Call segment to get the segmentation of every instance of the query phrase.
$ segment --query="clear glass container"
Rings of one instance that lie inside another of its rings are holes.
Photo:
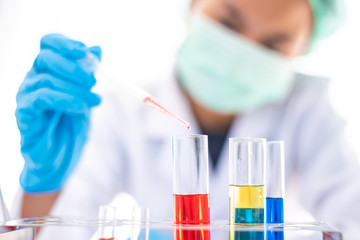
[[[189,240],[194,239],[210,239],[210,231],[195,231],[183,229],[181,225],[188,224],[210,224],[209,182],[208,144],[208,137],[205,135],[181,135],[172,138],[173,164],[173,191],[174,213],[174,224],[180,224],[180,228],[175,233],[175,239]]]
[[[267,180],[266,193],[266,223],[284,223],[284,205],[285,189],[285,185],[284,152],[284,141],[267,141],[267,155],[266,164],[267,168],[266,173]],[[283,232],[267,232],[267,238],[275,240],[283,240],[284,236]]]

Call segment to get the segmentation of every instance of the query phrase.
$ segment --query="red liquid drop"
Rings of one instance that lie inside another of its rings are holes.
[[[210,223],[210,218],[209,195],[207,194],[193,194],[189,195],[174,195],[174,220],[175,224],[186,224],[201,225]],[[180,228],[176,230],[175,237],[176,240],[210,240],[210,230],[205,229],[201,230],[187,230],[181,229],[181,226],[178,227]]]

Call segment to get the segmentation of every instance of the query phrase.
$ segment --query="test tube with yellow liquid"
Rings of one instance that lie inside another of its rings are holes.
[[[229,188],[230,210],[230,225],[242,225],[265,224],[265,178],[266,168],[265,164],[266,148],[266,139],[260,138],[229,138]],[[263,240],[265,236],[264,231],[238,231],[232,230],[230,233],[230,239],[233,240],[245,239],[258,240]]]

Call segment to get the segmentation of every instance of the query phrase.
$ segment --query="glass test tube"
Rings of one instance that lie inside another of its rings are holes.
[[[264,210],[265,204],[264,194],[265,180],[265,167],[266,139],[258,138],[229,138],[229,186],[230,208],[230,224],[263,224],[265,221],[265,214]],[[257,240],[264,239],[264,232],[239,232],[231,231],[230,235],[230,239],[255,239]]]
[[[266,211],[266,223],[284,223],[283,200],[285,195],[284,176],[284,141],[269,141],[267,144],[267,169],[266,176],[267,174]],[[284,233],[281,231],[267,231],[267,240],[284,240]]]
[[[181,135],[172,138],[173,164],[173,185],[174,217],[174,223],[179,224],[210,224],[209,189],[209,175],[208,152],[208,139],[206,135]],[[175,239],[210,239],[210,234],[209,230],[185,230],[177,229],[175,236]]]
[[[148,240],[149,238],[149,227],[150,213],[150,209],[145,207],[133,207],[132,212],[132,227],[131,240]]]
[[[5,204],[5,202],[3,198],[1,190],[1,185],[0,188],[0,223],[8,221],[11,219],[10,216],[8,209]]]
[[[99,240],[114,240],[114,231],[116,220],[116,212],[115,207],[102,205],[99,209],[99,218],[100,222],[98,232],[99,236]]]

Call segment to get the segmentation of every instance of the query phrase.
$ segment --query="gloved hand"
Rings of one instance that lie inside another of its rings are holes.
[[[69,39],[63,35],[55,34],[48,34],[41,39],[40,52],[35,60],[32,68],[26,76],[17,94],[17,102],[16,117],[21,136],[21,152],[25,160],[25,165],[20,177],[20,183],[25,192],[46,192],[59,190],[76,165],[80,157],[83,147],[86,142],[91,108],[100,103],[100,97],[90,91],[96,82],[93,72],[85,68],[79,63],[79,59],[86,59],[87,54],[92,53],[100,59],[101,55],[100,47],[86,47],[83,43]]]

